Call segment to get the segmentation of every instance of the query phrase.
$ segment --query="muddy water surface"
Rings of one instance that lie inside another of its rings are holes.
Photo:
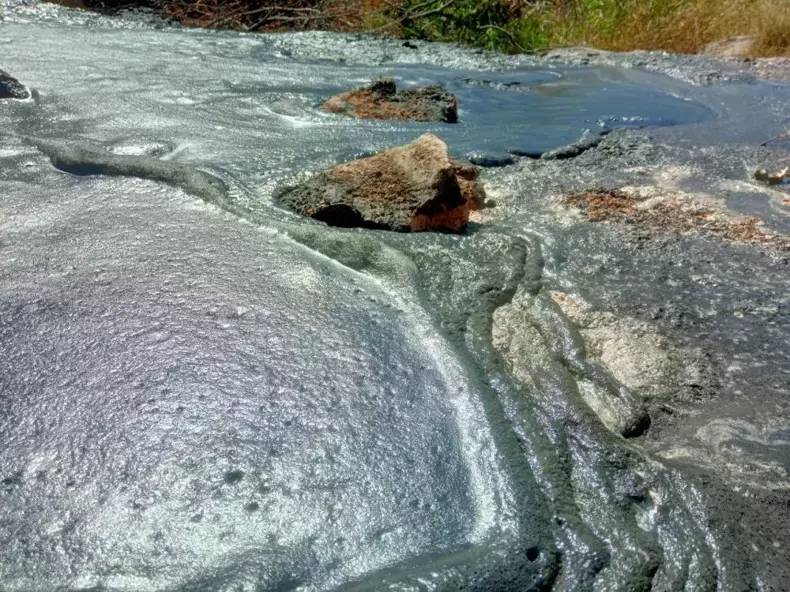
[[[505,59],[439,45],[409,49],[396,42],[322,34],[259,36],[159,28],[146,21],[96,17],[48,6],[7,3],[0,28],[0,65],[34,90],[30,101],[0,102],[0,411],[0,588],[12,590],[329,590],[333,589],[514,590],[780,589],[787,574],[788,384],[787,258],[779,252],[698,236],[656,235],[625,226],[592,224],[554,199],[568,192],[601,185],[661,186],[665,192],[707,192],[724,207],[764,216],[774,232],[788,231],[780,196],[750,182],[752,159],[783,159],[781,150],[758,146],[780,126],[790,94],[787,85],[742,79],[705,86],[690,84],[712,66],[656,58],[642,69],[611,59]],[[456,154],[505,167],[487,169],[483,180],[497,203],[462,236],[331,229],[277,208],[270,200],[275,187],[325,166],[411,140],[427,130],[441,135]],[[324,98],[382,75],[394,76],[402,86],[442,83],[459,96],[461,123],[441,125],[354,121],[319,111]],[[542,153],[610,131],[599,145],[570,160],[535,160]]]

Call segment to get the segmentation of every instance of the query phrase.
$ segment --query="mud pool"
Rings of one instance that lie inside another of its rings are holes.
[[[452,47],[318,33],[262,36],[168,28],[144,19],[110,18],[27,2],[0,2],[0,66],[32,90],[27,101],[0,101],[0,590],[711,590],[781,590],[790,577],[790,284],[787,253],[693,235],[655,235],[634,227],[592,224],[561,205],[559,196],[593,187],[647,186],[709,200],[730,213],[756,215],[771,232],[789,234],[787,187],[767,188],[752,180],[753,168],[786,162],[790,141],[775,138],[790,119],[790,83],[759,80],[744,66],[699,57],[566,51],[543,57],[506,58]],[[488,165],[483,176],[493,206],[462,236],[333,229],[280,209],[270,200],[276,187],[336,163],[412,140],[428,130],[445,139],[455,154]],[[442,83],[460,98],[460,124],[418,124],[355,120],[319,111],[322,100],[380,76],[393,76],[401,86]],[[569,145],[585,146],[572,159],[539,158]]]

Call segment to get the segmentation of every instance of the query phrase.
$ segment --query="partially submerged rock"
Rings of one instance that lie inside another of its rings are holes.
[[[612,130],[605,129],[597,132],[590,130],[586,130],[578,140],[572,143],[543,153],[540,158],[544,160],[563,160],[577,157],[589,150],[598,147],[601,142]]]
[[[790,180],[790,167],[785,167],[784,169],[773,172],[769,172],[768,170],[762,168],[757,170],[754,175],[755,179],[771,185],[775,185],[780,184],[787,180]]]
[[[390,119],[420,121],[438,121],[456,124],[458,120],[458,106],[456,97],[439,86],[431,86],[408,90],[398,91],[394,80],[387,78],[375,82],[369,86],[340,94],[329,99],[323,104],[323,109],[328,112],[344,114],[360,118],[375,119]]]
[[[388,150],[376,155],[342,164],[320,173],[300,185],[282,190],[275,199],[298,213],[336,226],[376,228],[406,232],[435,230],[459,232],[467,226],[470,210],[480,207],[484,199],[484,192],[478,180],[478,170],[474,165],[457,162],[449,157],[446,144],[435,135],[425,134],[410,144]]]
[[[26,87],[13,77],[0,69],[0,99],[26,99],[30,97],[30,93]]]

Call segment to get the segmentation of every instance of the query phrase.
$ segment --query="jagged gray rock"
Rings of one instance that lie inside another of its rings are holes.
[[[16,79],[9,74],[2,70],[0,70],[0,99],[15,99],[22,100],[30,97],[30,91]]]

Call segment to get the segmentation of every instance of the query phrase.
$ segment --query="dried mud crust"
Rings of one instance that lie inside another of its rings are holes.
[[[704,402],[713,399],[719,384],[718,370],[701,347],[681,347],[659,330],[655,322],[596,308],[579,295],[553,290],[548,295],[576,328],[583,340],[588,359],[604,366],[612,376],[644,401],[651,417],[650,435],[654,440],[659,432],[678,419],[693,415],[695,407]]]
[[[790,252],[790,237],[766,232],[760,219],[754,216],[734,216],[712,206],[698,202],[685,196],[668,194],[646,199],[634,193],[615,189],[595,189],[567,195],[563,200],[564,204],[579,210],[590,222],[612,222],[632,225],[654,232],[667,232],[677,234],[696,234],[712,236],[725,241],[764,246],[783,252]]]

